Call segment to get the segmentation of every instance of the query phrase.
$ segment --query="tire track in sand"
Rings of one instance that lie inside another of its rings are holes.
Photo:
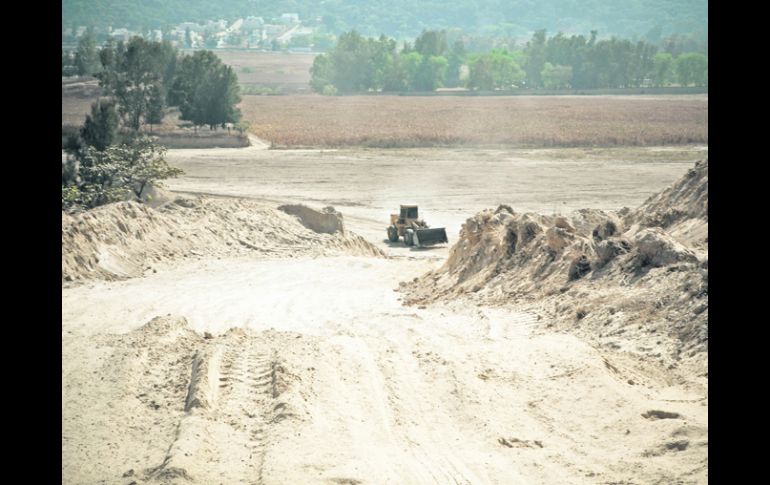
[[[220,341],[199,349],[195,354],[190,375],[190,382],[185,404],[185,413],[178,425],[176,435],[163,462],[159,466],[146,470],[144,476],[148,483],[173,483],[177,481],[192,481],[200,483],[237,483],[263,485],[263,468],[270,425],[290,416],[287,405],[279,400],[282,391],[281,373],[285,371],[271,347],[263,341],[237,329],[227,332]]]

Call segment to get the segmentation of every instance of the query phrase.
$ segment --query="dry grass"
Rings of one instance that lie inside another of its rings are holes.
[[[86,118],[86,115],[90,113],[91,105],[98,97],[87,98],[72,96],[62,96],[62,125],[70,125],[79,126],[83,124]]]
[[[354,146],[401,147],[449,145],[499,145],[568,147],[573,146],[652,146],[708,143],[708,95],[674,96],[504,96],[482,97],[426,96],[364,96],[330,97],[306,95],[271,97],[246,95],[240,107],[254,134],[279,146],[306,146],[329,147]]]
[[[269,87],[284,93],[297,92],[310,92],[309,82],[311,77],[309,72],[316,54],[296,53],[298,54],[247,51],[241,50],[215,50],[216,55],[226,64],[232,66],[238,77],[239,83],[247,85]]]

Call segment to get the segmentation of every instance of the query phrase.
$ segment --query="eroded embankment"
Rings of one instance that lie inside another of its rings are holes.
[[[608,212],[588,209],[577,211],[565,217],[516,212],[506,205],[482,212],[466,221],[446,263],[440,268],[402,286],[409,303],[414,304],[464,297],[487,304],[521,304],[549,316],[549,325],[570,330],[611,347],[643,353],[673,366],[683,357],[695,357],[704,373],[708,335],[708,159],[699,162],[672,186],[650,198],[637,209]]]
[[[140,276],[164,263],[187,258],[247,254],[263,257],[283,257],[349,255],[384,256],[383,252],[356,234],[343,230],[341,215],[328,212],[320,212],[305,207],[300,215],[295,216],[260,202],[245,200],[178,197],[155,208],[135,202],[115,203],[82,213],[70,214],[62,212],[62,279],[66,281],[98,278],[110,280]],[[317,230],[309,221],[339,217],[338,230]]]

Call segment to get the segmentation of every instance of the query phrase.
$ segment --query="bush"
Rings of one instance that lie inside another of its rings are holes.
[[[83,144],[80,134],[80,128],[72,125],[62,125],[62,150],[65,150],[69,152],[73,152],[78,150]]]
[[[90,208],[134,196],[140,199],[145,189],[150,185],[164,179],[175,177],[184,173],[179,169],[170,167],[164,159],[165,148],[157,145],[148,137],[138,137],[127,143],[107,147],[103,152],[89,146],[84,147],[76,154],[62,163],[62,208],[66,209],[75,207]]]
[[[246,84],[240,86],[240,93],[244,95],[278,95],[283,94],[280,87],[273,88],[264,86],[250,85]]]

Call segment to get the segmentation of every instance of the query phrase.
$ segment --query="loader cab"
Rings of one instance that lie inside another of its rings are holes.
[[[400,210],[399,223],[404,224],[408,220],[414,220],[418,219],[418,205],[401,205]]]

